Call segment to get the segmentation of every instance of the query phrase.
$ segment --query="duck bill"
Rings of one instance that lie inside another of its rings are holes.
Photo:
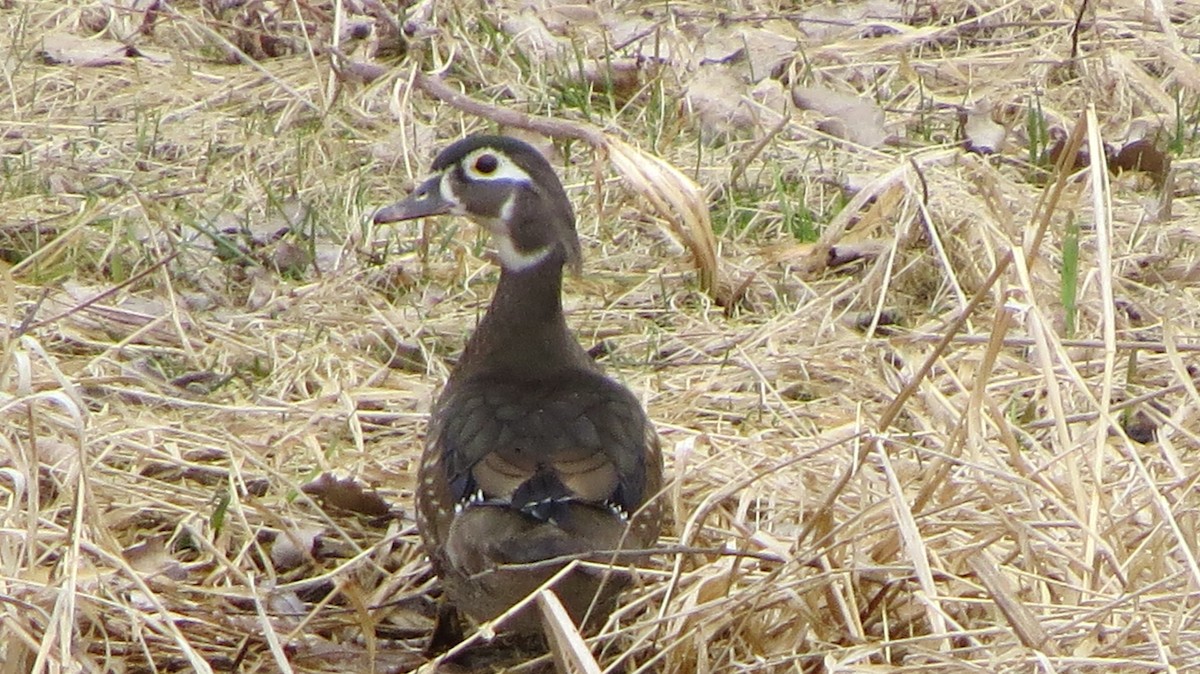
[[[373,216],[374,223],[381,224],[410,220],[418,218],[445,214],[451,212],[453,204],[445,199],[441,193],[441,175],[435,175],[424,182],[408,196],[392,205],[381,208]]]

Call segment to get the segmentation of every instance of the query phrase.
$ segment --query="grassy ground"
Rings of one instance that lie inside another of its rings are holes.
[[[1200,201],[1197,190],[1200,6],[1146,3],[981,3],[604,4],[311,2],[179,3],[1,0],[0,205],[0,672],[407,671],[423,665],[434,583],[416,547],[410,495],[428,404],[488,300],[496,275],[483,234],[462,223],[374,228],[370,212],[405,192],[443,145],[517,111],[593,131],[546,143],[580,214],[585,272],[567,283],[569,318],[585,345],[603,345],[605,367],[641,395],[668,451],[670,523],[661,554],[592,649],[601,665],[660,672],[1045,672],[1186,671],[1200,666],[1200,411],[1195,354],[1200,348]],[[1095,158],[1105,143],[1143,158],[1119,175],[1082,160],[1056,173],[1051,153],[1072,135]],[[487,108],[465,112],[421,85],[423,71]],[[653,206],[665,170],[652,155],[679,169],[675,199]],[[708,204],[716,262],[703,261],[708,224],[687,205]]]

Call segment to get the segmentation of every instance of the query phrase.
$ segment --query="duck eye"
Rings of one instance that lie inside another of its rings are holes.
[[[499,167],[499,161],[495,155],[489,154],[484,154],[476,159],[474,166],[475,170],[481,174],[488,175],[493,173]]]

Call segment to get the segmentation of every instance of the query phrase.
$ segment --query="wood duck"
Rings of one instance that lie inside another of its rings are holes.
[[[536,149],[514,138],[480,135],[454,142],[434,159],[433,174],[408,197],[375,213],[376,224],[447,214],[465,215],[491,232],[502,270],[492,301],[433,407],[416,489],[417,522],[425,549],[451,603],[478,622],[496,617],[537,588],[575,556],[603,563],[612,559],[611,551],[650,548],[659,537],[661,510],[656,499],[662,484],[662,457],[656,433],[635,396],[621,384],[604,375],[568,329],[560,299],[564,264],[578,269],[582,258],[573,209],[554,170]],[[577,623],[599,624],[610,612],[628,574],[586,564],[564,578],[554,589]],[[539,632],[537,614],[527,609],[500,626],[504,630],[526,634]]]

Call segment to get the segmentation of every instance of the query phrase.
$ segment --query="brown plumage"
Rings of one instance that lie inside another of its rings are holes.
[[[418,526],[427,552],[452,604],[479,622],[499,615],[559,571],[571,555],[602,562],[612,559],[602,551],[652,548],[660,531],[660,509],[655,499],[662,485],[662,459],[657,436],[635,396],[621,384],[603,374],[570,332],[562,311],[561,292],[563,265],[579,268],[580,254],[573,209],[554,170],[536,150],[519,140],[497,136],[474,136],[452,144],[434,159],[433,174],[408,197],[376,213],[376,223],[451,213],[468,216],[492,232],[503,271],[492,301],[434,406],[416,488]],[[619,561],[615,569],[580,568],[554,588],[574,619],[595,624],[612,610],[618,592],[628,581]],[[529,610],[501,627],[516,632],[537,632],[537,617]]]

